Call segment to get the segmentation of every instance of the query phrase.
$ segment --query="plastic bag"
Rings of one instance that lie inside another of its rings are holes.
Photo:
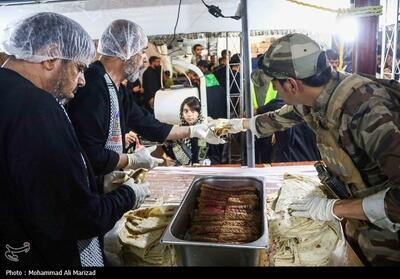
[[[337,244],[337,245],[336,249],[332,251],[330,259],[329,266],[347,266],[348,260],[348,252],[346,240],[344,235],[343,228],[341,225],[339,225],[340,229],[340,236],[341,236]]]
[[[108,265],[115,266],[123,266],[123,264],[122,260],[119,255],[121,250],[122,245],[120,243],[119,238],[119,234],[120,232],[124,227],[126,221],[126,217],[122,217],[109,232],[106,233],[104,237],[104,252],[106,259]]]

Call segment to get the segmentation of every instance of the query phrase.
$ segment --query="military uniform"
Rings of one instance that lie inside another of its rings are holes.
[[[373,265],[396,265],[400,264],[400,137],[400,100],[379,84],[357,76],[332,72],[332,79],[323,88],[312,107],[304,105],[286,105],[279,110],[254,117],[250,121],[251,130],[259,136],[269,136],[277,130],[281,131],[304,122],[315,132],[321,156],[331,172],[344,182],[352,198],[363,198],[363,211],[370,221],[348,220],[346,224],[346,234],[360,249],[368,262]],[[281,51],[276,59],[266,59],[264,73],[278,79],[284,79],[290,77],[301,79],[311,76],[312,67],[306,68],[313,51],[317,51],[310,39],[306,40],[302,34],[297,45],[293,42],[290,34],[280,40],[280,48],[270,48],[264,57],[274,57],[274,51]],[[349,86],[351,78],[358,80],[358,86]],[[310,51],[310,56],[301,55],[303,51]]]

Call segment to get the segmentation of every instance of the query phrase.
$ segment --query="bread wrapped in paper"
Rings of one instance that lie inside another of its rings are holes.
[[[228,119],[213,119],[209,117],[207,119],[207,123],[210,128],[213,132],[216,137],[221,137],[225,136],[229,134],[229,129],[233,128],[232,127],[232,125],[228,124]]]
[[[324,266],[329,264],[331,255],[337,246],[339,240],[342,236],[339,222],[332,222],[318,221],[306,218],[294,217],[289,214],[288,209],[295,200],[311,194],[324,197],[324,193],[319,188],[320,183],[318,179],[313,177],[285,174],[283,184],[279,192],[274,196],[269,195],[267,202],[267,212],[269,224],[269,231],[271,242],[270,249],[274,249],[274,251],[269,251],[270,256],[274,257],[269,262],[276,266]]]
[[[176,206],[158,206],[160,207],[155,207],[132,210],[124,214],[126,220],[125,227],[120,231],[119,238],[122,245],[121,256],[125,265],[131,266],[134,265],[174,265],[175,261],[175,252],[173,247],[171,246],[159,243],[164,230],[169,223],[177,208]]]

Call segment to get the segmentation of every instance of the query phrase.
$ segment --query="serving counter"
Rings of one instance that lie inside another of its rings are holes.
[[[194,177],[201,175],[216,175],[239,176],[251,176],[264,177],[266,182],[264,190],[266,194],[272,193],[278,191],[282,184],[283,180],[283,175],[287,173],[317,177],[317,173],[313,165],[315,162],[302,162],[300,163],[281,163],[269,165],[259,165],[255,168],[242,167],[238,165],[230,165],[207,167],[158,167],[149,172],[145,180],[151,184],[151,197],[146,200],[142,207],[150,207],[162,205],[177,205],[181,202],[191,183]],[[344,266],[362,266],[362,263],[353,250],[347,242],[347,259]],[[268,266],[268,259],[266,253],[262,253],[259,264],[261,266]]]

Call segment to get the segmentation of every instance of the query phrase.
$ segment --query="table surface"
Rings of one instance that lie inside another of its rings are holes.
[[[151,197],[147,199],[143,205],[145,207],[157,206],[171,204],[179,204],[187,191],[194,177],[200,175],[219,175],[260,176],[266,177],[266,194],[277,191],[281,186],[283,179],[283,174],[287,172],[297,174],[317,176],[317,174],[313,166],[314,162],[296,162],[294,163],[277,163],[270,165],[257,165],[256,168],[248,168],[237,165],[229,165],[206,167],[159,167],[152,170],[148,173],[146,179],[151,184]],[[347,244],[348,256],[345,266],[364,266],[349,244]],[[266,255],[260,258],[260,265],[267,265]]]

